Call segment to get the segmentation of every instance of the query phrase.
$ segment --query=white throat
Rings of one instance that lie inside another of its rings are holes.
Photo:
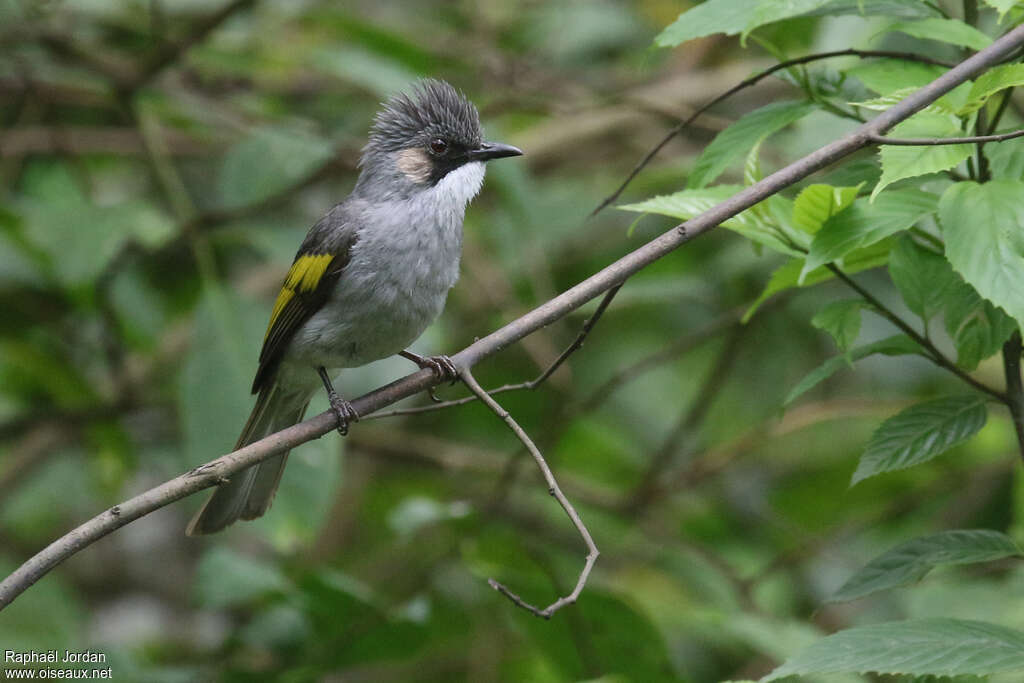
[[[433,195],[433,200],[439,204],[454,209],[463,210],[468,202],[480,191],[485,173],[484,163],[477,161],[467,163],[448,173],[432,188],[427,192]]]

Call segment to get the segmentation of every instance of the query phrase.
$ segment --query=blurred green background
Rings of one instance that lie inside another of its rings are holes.
[[[1019,467],[1005,414],[996,410],[978,438],[926,466],[847,487],[864,443],[881,420],[912,401],[957,387],[923,360],[869,359],[831,379],[783,414],[782,399],[807,371],[835,353],[831,340],[806,320],[841,291],[835,284],[781,299],[741,326],[737,319],[782,260],[717,230],[631,278],[579,353],[541,388],[499,397],[544,450],[603,553],[580,602],[544,622],[516,608],[486,585],[493,576],[534,603],[546,604],[573,586],[585,549],[510,432],[478,403],[422,415],[362,421],[344,441],[333,433],[296,450],[270,514],[212,538],[186,539],[182,530],[202,495],[159,510],[91,546],[39,582],[0,615],[0,649],[92,648],[106,653],[116,680],[537,681],[712,681],[757,678],[804,644],[843,626],[914,616],[951,615],[1023,625],[1024,572],[999,565],[966,572],[937,572],[926,585],[848,604],[821,605],[865,561],[912,535],[958,526],[1015,530],[1021,516]],[[454,352],[580,280],[675,223],[611,210],[586,218],[665,131],[704,102],[774,59],[719,34],[674,51],[651,47],[653,37],[691,3],[664,0],[508,2],[96,0],[0,0],[0,568],[5,574],[64,531],[113,504],[229,450],[252,405],[248,390],[273,297],[308,226],[352,188],[360,146],[380,101],[421,75],[450,80],[479,106],[487,135],[525,149],[523,160],[494,165],[468,214],[462,274],[442,317],[413,348],[422,353]],[[701,147],[737,116],[796,91],[782,80],[768,80],[705,115],[630,186],[622,202],[678,190]],[[594,303],[480,365],[475,374],[486,387],[529,379],[554,359],[594,308]],[[798,19],[764,33],[791,55],[866,43],[878,28],[870,19]],[[845,127],[817,112],[762,145],[762,164],[771,170],[835,138]],[[340,389],[354,397],[413,370],[398,358],[345,373]],[[885,323],[865,315],[863,338],[889,335]],[[990,359],[977,375],[999,385],[1002,368]],[[456,386],[439,390],[444,399],[466,395]]]

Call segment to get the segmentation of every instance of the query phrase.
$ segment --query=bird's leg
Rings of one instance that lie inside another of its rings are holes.
[[[400,352],[399,355],[415,363],[422,369],[431,369],[440,380],[450,380],[452,384],[458,379],[458,370],[451,358],[445,355],[441,355],[425,357],[410,351],[406,350]],[[430,397],[434,402],[442,402],[436,395],[433,386],[427,390]]]
[[[318,368],[318,372],[328,396],[331,409],[334,413],[338,421],[337,430],[341,436],[346,436],[348,432],[349,423],[359,421],[359,416],[350,402],[340,397],[335,390],[325,368],[321,366]]]

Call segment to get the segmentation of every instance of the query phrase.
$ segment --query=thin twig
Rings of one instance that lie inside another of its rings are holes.
[[[869,135],[881,134],[1024,45],[1024,25],[1017,26],[985,48],[860,127],[749,186],[693,218],[656,237],[558,295],[453,355],[452,359],[460,368],[469,368],[536,331],[560,319],[691,240],[772,195],[870,144]],[[10,603],[58,564],[119,528],[188,495],[216,485],[229,476],[335,429],[337,417],[329,410],[214,460],[190,473],[172,479],[90,519],[54,541],[0,582],[0,610]],[[425,368],[350,401],[358,413],[365,416],[441,382],[434,372]]]
[[[544,370],[535,379],[513,384],[507,384],[487,391],[491,396],[510,391],[517,391],[527,389],[532,390],[550,377],[567,359],[570,355],[581,347],[586,338],[603,314],[622,286],[621,283],[607,291],[600,303],[591,317],[586,320],[572,343]],[[427,405],[381,412],[360,419],[368,420],[423,413],[434,411],[475,402],[478,398],[474,395],[467,397],[439,402]]]
[[[991,135],[937,138],[893,138],[882,135],[872,135],[871,140],[878,144],[896,146],[936,146],[943,145],[984,143],[997,142],[1018,138],[1024,136],[1024,129],[1007,133]]]
[[[640,173],[661,150],[670,141],[688,127],[699,117],[711,108],[740,91],[756,84],[765,78],[781,70],[820,60],[844,56],[855,56],[861,58],[890,58],[936,65],[951,68],[953,64],[914,53],[894,51],[845,49],[808,55],[781,62],[744,80],[711,100],[696,110],[686,119],[675,126],[657,143],[646,154],[636,165],[618,188],[606,198],[591,212],[590,216],[594,216],[617,200],[636,176]]]
[[[546,482],[549,494],[557,500],[579,533],[587,547],[587,554],[584,566],[572,592],[541,609],[527,602],[495,579],[488,579],[489,585],[507,597],[516,605],[539,617],[548,619],[558,610],[565,606],[576,602],[600,553],[593,541],[591,535],[577,512],[562,492],[545,459],[531,439],[505,409],[481,387],[467,367],[459,367],[459,376],[469,389],[495,413],[509,428],[532,455]]]
[[[929,360],[952,373],[968,384],[1005,404],[1007,400],[1007,395],[982,383],[960,368],[948,358],[926,337],[918,332],[886,306],[876,297],[833,264],[825,265],[833,274],[867,301],[879,315],[884,317],[927,351]]]

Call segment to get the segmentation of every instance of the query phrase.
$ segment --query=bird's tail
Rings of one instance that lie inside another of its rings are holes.
[[[287,451],[235,474],[227,483],[220,485],[209,499],[193,518],[186,529],[186,535],[193,536],[214,533],[241,519],[250,520],[262,516],[269,508],[279,484],[288,456]],[[307,391],[288,391],[273,382],[260,392],[255,406],[235,446],[235,450],[299,422],[305,413],[310,397]]]

